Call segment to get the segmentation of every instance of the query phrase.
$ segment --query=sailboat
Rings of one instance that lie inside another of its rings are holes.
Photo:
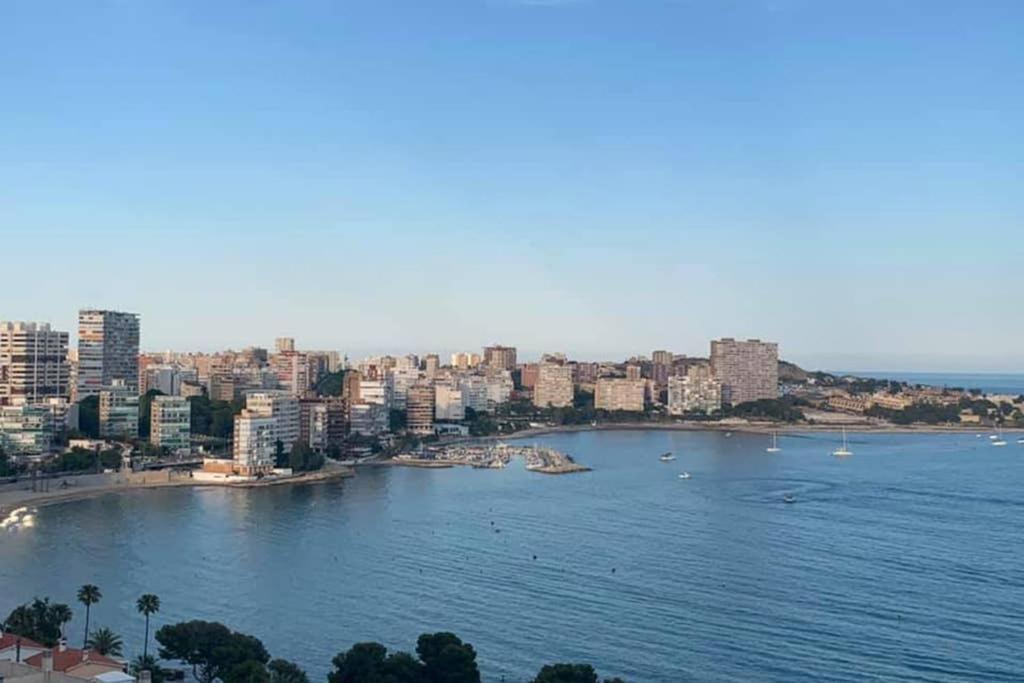
[[[671,452],[667,452],[659,456],[659,459],[663,462],[670,462],[676,459],[676,458]]]
[[[1002,435],[1001,426],[997,423],[996,427],[997,433],[993,437],[991,443],[992,446],[999,447],[1006,446],[1007,442]]]
[[[773,432],[772,437],[772,445],[766,448],[766,452],[771,453],[776,453],[782,450],[778,445],[777,440],[777,432]]]
[[[853,454],[849,449],[848,445],[846,432],[845,427],[843,427],[842,434],[843,437],[842,446],[832,452],[832,456],[841,457],[849,456]]]

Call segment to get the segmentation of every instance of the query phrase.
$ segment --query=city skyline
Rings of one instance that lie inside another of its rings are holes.
[[[8,125],[0,133],[0,236],[7,252],[26,256],[4,262],[10,282],[31,283],[3,301],[2,319],[45,321],[70,332],[79,307],[135,311],[146,321],[143,349],[237,347],[289,333],[317,347],[363,352],[476,347],[503,338],[529,356],[556,349],[584,359],[624,356],[664,347],[696,355],[712,337],[763,338],[779,341],[788,360],[818,368],[1024,372],[1024,322],[1003,293],[1024,259],[1019,183],[1024,95],[1008,86],[1024,66],[1017,29],[1024,17],[1020,3],[861,3],[841,8],[803,2],[721,3],[480,1],[475,3],[220,4],[155,6],[7,3],[0,11],[2,25],[15,27],[0,45],[0,55],[20,67],[3,74]]]

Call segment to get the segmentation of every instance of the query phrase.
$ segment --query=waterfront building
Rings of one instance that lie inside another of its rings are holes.
[[[407,422],[406,426],[409,432],[419,435],[429,435],[434,433],[435,389],[430,384],[420,383],[409,387],[406,402]]]
[[[361,434],[365,436],[375,436],[383,434],[389,431],[389,413],[383,405],[363,402],[350,405],[350,431],[354,434]]]
[[[713,375],[721,384],[723,402],[733,405],[764,399],[778,399],[778,344],[765,342],[755,339],[740,342],[729,337],[711,342],[710,364]]]
[[[300,439],[300,412],[298,399],[285,390],[271,390],[250,392],[246,394],[246,409],[255,415],[270,418],[273,422],[274,440],[280,440],[287,452]]]
[[[463,405],[465,408],[469,408],[478,413],[489,411],[487,380],[483,375],[460,375],[456,381],[456,388],[461,392]]]
[[[99,429],[101,437],[106,438],[137,439],[139,422],[139,395],[137,389],[137,378],[134,386],[128,384],[124,379],[114,379],[111,385],[102,389],[99,394]]]
[[[483,362],[487,367],[510,371],[515,370],[517,363],[517,352],[515,347],[509,347],[498,345],[493,345],[484,348]]]
[[[179,396],[159,395],[154,397],[151,403],[151,420],[150,443],[159,448],[164,448],[174,454],[188,453],[191,448],[191,406],[188,400]]]
[[[53,415],[50,407],[44,404],[20,404],[0,406],[0,447],[5,453],[16,456],[38,456],[50,453],[53,449],[55,433]]]
[[[572,375],[572,368],[567,365],[548,362],[539,365],[533,400],[535,406],[544,408],[549,407],[568,407],[573,404],[574,394],[574,387]]]
[[[347,428],[347,401],[341,397],[318,397],[299,400],[300,418],[299,440],[317,452],[326,453],[330,448],[341,448]]]
[[[722,391],[720,382],[713,376],[710,366],[706,364],[692,365],[685,376],[672,376],[668,378],[668,414],[679,416],[689,413],[711,414],[721,410],[722,400]]]
[[[245,408],[234,419],[233,460],[234,472],[243,476],[253,476],[270,473],[275,468],[278,437],[275,418],[265,414]]]
[[[0,405],[12,405],[38,403],[50,398],[69,398],[70,367],[68,361],[68,333],[52,330],[49,324],[30,322],[0,322]]]
[[[139,318],[136,314],[104,310],[85,309],[79,312],[77,389],[78,400],[99,394],[103,389],[119,381],[132,390],[138,393],[139,383],[138,365],[140,330]]]
[[[614,411],[643,412],[645,404],[646,386],[646,381],[641,379],[619,378],[601,378],[596,381],[594,397],[596,410]]]
[[[462,391],[448,384],[437,384],[435,387],[435,417],[437,421],[459,421],[465,419],[465,408]]]

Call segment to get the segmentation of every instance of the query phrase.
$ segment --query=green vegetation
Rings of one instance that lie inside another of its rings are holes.
[[[309,683],[308,675],[299,666],[292,662],[281,659],[275,659],[270,661],[267,667],[271,683]]]
[[[0,446],[0,477],[8,477],[15,476],[21,473],[23,470]]]
[[[77,447],[60,454],[48,462],[45,469],[50,472],[94,472],[103,469],[120,470],[122,462],[122,457],[120,449],[116,448],[102,450],[98,453],[92,450]]]
[[[325,459],[323,455],[312,450],[308,445],[301,442],[296,442],[291,449],[288,466],[295,472],[308,472],[321,470],[325,463]]]
[[[417,642],[418,660],[405,652],[388,653],[386,647],[378,643],[359,643],[333,659],[334,671],[328,675],[328,683],[389,683],[393,681],[412,683],[480,683],[480,675],[476,662],[476,653],[472,646],[463,642],[452,633],[421,634]]]
[[[79,411],[79,431],[87,437],[96,439],[100,437],[99,428],[99,400],[98,396],[90,396],[83,399],[78,403]]]
[[[3,631],[35,641],[50,647],[56,646],[61,638],[65,624],[71,620],[71,611],[67,605],[50,603],[49,598],[35,598],[29,603],[20,606],[14,609],[3,623]]]
[[[314,389],[318,396],[342,396],[346,372],[343,370],[333,373],[329,373],[321,378],[314,387]]]
[[[936,424],[958,423],[960,419],[960,405],[949,405],[921,402],[912,404],[912,405],[902,410],[891,410],[875,405],[865,411],[866,415],[887,420],[895,424],[906,425],[915,423]]]
[[[87,645],[89,638],[89,624],[91,613],[91,606],[99,602],[102,597],[102,593],[97,586],[90,584],[85,584],[77,591],[77,600],[83,604],[86,608],[85,628],[83,640],[83,648]]]
[[[407,423],[407,415],[406,411],[400,410],[389,410],[389,430],[393,433],[399,433],[405,430]]]
[[[140,655],[130,662],[129,671],[134,677],[138,678],[142,671],[149,671],[152,683],[162,683],[170,678],[170,672],[160,667],[157,658],[152,655]]]
[[[87,641],[87,647],[94,650],[102,655],[114,657],[120,657],[123,653],[123,642],[120,636],[119,636],[110,629],[105,627],[100,627],[92,632]]]
[[[149,636],[150,616],[160,610],[160,601],[159,597],[153,594],[144,594],[138,598],[136,605],[137,611],[145,616],[145,632],[143,658],[148,657],[148,646]]]
[[[269,681],[269,676],[264,669],[271,657],[262,643],[255,637],[235,632],[218,623],[195,620],[161,627],[156,633],[156,638],[160,645],[159,657],[169,660],[179,660],[191,666],[193,677],[201,683],[213,683],[216,679],[226,683],[249,683],[253,681]]]
[[[191,433],[205,435],[222,439],[230,439],[233,434],[234,416],[241,412],[245,405],[243,398],[237,398],[231,402],[210,400],[206,395],[188,398],[191,409]]]
[[[545,665],[534,679],[533,683],[598,683],[598,676],[593,667],[587,664],[561,664]],[[605,683],[624,683],[620,678],[605,679]]]
[[[763,399],[739,404],[735,406],[726,406],[723,411],[723,415],[727,417],[734,417],[777,420],[791,423],[805,420],[805,415],[797,408],[804,403],[792,397],[786,397],[778,399]]]

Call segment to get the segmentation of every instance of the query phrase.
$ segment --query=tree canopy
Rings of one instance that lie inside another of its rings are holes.
[[[201,683],[211,683],[218,679],[227,683],[255,680],[251,678],[254,670],[253,663],[265,672],[265,666],[271,657],[261,641],[252,636],[234,632],[219,623],[196,620],[160,627],[155,636],[160,646],[159,654],[162,659],[181,660],[191,666],[193,674]]]
[[[62,634],[62,627],[71,617],[71,610],[66,604],[56,603],[50,603],[49,598],[35,598],[29,603],[15,608],[3,623],[4,631],[30,639],[47,646],[54,647],[59,641]]]

